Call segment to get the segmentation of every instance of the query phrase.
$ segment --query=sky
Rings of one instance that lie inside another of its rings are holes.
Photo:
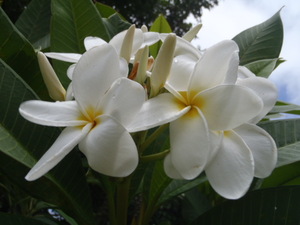
[[[284,38],[282,50],[280,56],[287,61],[280,65],[272,74],[269,78],[273,81],[278,88],[279,92],[279,100],[285,101],[300,105],[300,43],[300,0],[219,0],[219,4],[210,10],[204,9],[202,18],[200,19],[203,26],[198,34],[198,38],[192,42],[203,49],[204,49],[226,39],[231,39],[243,30],[261,23],[268,19],[282,8],[281,13],[280,12],[284,28]],[[189,21],[196,25],[196,21],[190,17]]]

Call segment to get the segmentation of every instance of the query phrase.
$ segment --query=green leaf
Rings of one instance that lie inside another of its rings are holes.
[[[246,64],[245,66],[255,74],[256,76],[265,77],[267,78],[273,71],[276,68],[278,59],[276,58],[274,59],[266,59],[260,60]]]
[[[4,61],[18,73],[41,98],[45,99],[49,99],[49,96],[41,75],[36,55],[34,50],[29,42],[24,37],[15,27],[1,8],[0,9],[0,28],[1,32],[0,39],[0,58]]]
[[[15,24],[19,31],[33,44],[35,48],[39,48],[43,49],[50,46],[50,38],[45,38],[48,37],[50,32],[51,4],[51,0],[32,0],[21,15]],[[48,40],[46,42],[40,40]]]
[[[99,12],[102,17],[103,18],[107,18],[111,16],[116,13],[117,13],[117,11],[111,7],[102,3],[98,2],[96,2],[95,5]]]
[[[7,225],[48,225],[48,223],[45,223],[41,221],[31,218],[26,217],[24,216],[12,214],[4,213],[0,212],[0,224]],[[52,224],[57,224],[53,222]]]
[[[282,22],[280,16],[280,10],[268,20],[260,24],[250,28],[242,32],[232,39],[238,44],[239,48],[240,65],[245,65],[252,62],[265,59],[271,59],[278,58],[281,50],[283,39],[283,27]]]
[[[108,18],[104,18],[102,19],[111,37],[112,37],[124,30],[128,29],[131,25],[130,23],[122,19],[118,13],[115,13]]]
[[[18,110],[21,103],[27,100],[36,99],[36,96],[27,84],[23,82],[17,74],[6,64],[0,59],[0,156],[0,172],[4,175],[14,184],[15,184],[30,195],[36,198],[55,205],[77,220],[80,224],[94,224],[89,190],[81,164],[81,160],[76,151],[71,152],[67,157],[45,176],[33,182],[27,182],[24,178],[26,174],[29,170],[54,142],[59,134],[60,129],[36,125],[27,121],[20,116]]]
[[[154,22],[150,29],[150,31],[154,32],[163,33],[171,33],[172,31],[172,30],[169,24],[166,19],[165,19],[163,15],[159,15],[157,19]],[[156,57],[161,46],[161,42],[159,42],[155,44],[151,46],[150,45],[149,51],[150,49],[150,53],[154,58]]]
[[[192,223],[192,225],[197,225],[201,224],[210,225],[234,225],[275,224],[282,225],[280,224],[290,225],[299,224],[300,218],[299,214],[300,202],[300,186],[287,187],[282,187],[260,190],[248,193],[246,196],[238,200],[232,201],[227,201],[223,204],[214,208],[201,216],[201,217]]]
[[[276,105],[273,108],[270,112],[271,113],[288,113],[293,114],[300,115],[300,106],[298,105],[293,104],[280,101],[277,101]]]
[[[160,198],[157,204],[158,205],[162,204],[167,201],[176,196],[190,190],[199,185],[207,181],[207,180],[206,176],[202,175],[199,176],[199,177],[195,179],[190,181],[188,180],[172,180],[166,188],[165,188],[163,193],[162,193]]]
[[[260,188],[264,188],[275,187],[286,185],[300,185],[300,162],[298,161],[293,163],[292,163],[275,169],[270,176],[264,179]]]
[[[278,158],[277,167],[289,164],[300,160],[300,119],[290,119],[286,120],[283,120],[263,122],[258,125],[266,130],[273,138],[277,144],[278,150]]]
[[[55,52],[76,53],[81,53],[85,52],[84,43],[84,38],[88,36],[96,36],[101,38],[109,42],[110,37],[108,32],[104,24],[103,24],[101,16],[92,1],[82,0],[51,0],[52,8],[51,31],[51,51]],[[70,82],[66,75],[66,73],[69,63],[61,62],[54,59],[53,64],[54,68],[65,88]]]

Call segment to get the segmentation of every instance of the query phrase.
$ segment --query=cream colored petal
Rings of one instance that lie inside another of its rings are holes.
[[[215,130],[229,130],[234,128],[248,121],[254,117],[259,114],[262,109],[263,105],[262,100],[249,88],[241,86],[235,85],[221,85],[214,88],[205,91],[200,93],[195,97],[193,102],[200,108],[204,115],[208,123],[210,129]]]
[[[259,114],[248,122],[255,124],[261,120],[273,107],[277,101],[278,93],[277,89],[273,82],[265,78],[259,77],[252,77],[244,79],[239,79],[236,84],[247,87],[251,89],[262,99],[263,103],[263,108]]]
[[[37,100],[30,100],[32,101],[27,101],[21,104],[19,110],[20,114],[26,119],[34,123],[49,126],[63,127],[68,126],[80,126],[86,124],[86,121],[81,119],[81,113],[76,102],[75,101],[55,102],[48,102]]]
[[[90,36],[88,38],[87,36],[84,40],[84,44],[86,51],[87,51],[94,47],[99,46],[103,44],[108,43],[106,41],[98,37],[94,37]]]
[[[92,124],[87,124],[84,128],[74,127],[69,127],[63,130],[62,132],[52,146],[47,151],[42,157],[29,172],[26,176],[25,179],[29,181],[35,180],[39,178],[45,174],[59,163],[88,133],[92,126]]]
[[[76,63],[78,62],[82,55],[81,54],[71,53],[64,53],[52,52],[48,52],[50,53],[45,53],[46,56],[50,58],[59,60],[67,62]]]
[[[84,153],[88,160],[90,167],[94,170],[102,174],[115,177],[124,177],[130,175],[134,171],[137,166],[138,162],[138,153],[134,142],[132,138],[125,128],[116,121],[109,117],[105,116],[102,116],[98,118],[100,121],[81,142],[79,145],[80,150]]]
[[[197,109],[191,109],[190,111],[180,118],[170,123],[170,142],[171,148],[170,155],[173,165],[178,172],[183,178],[188,180],[196,178],[203,170],[206,165],[207,161],[210,157],[211,147],[209,132],[206,122],[203,116],[199,113]]]
[[[221,146],[218,152],[212,161],[206,166],[205,171],[208,179],[214,190],[222,196],[228,199],[237,199],[241,197],[246,193],[250,186],[253,179],[254,173],[254,162],[252,154],[250,150],[240,137],[236,133],[232,131],[226,131],[224,135],[223,141]]]
[[[275,143],[271,136],[267,132],[261,128],[255,125],[251,124],[244,124],[233,130],[240,136],[250,149],[254,158],[255,168],[255,176],[259,178],[264,178],[270,175],[276,165],[277,159],[277,148]]]
[[[127,129],[131,132],[135,132],[139,131],[144,130],[165,124],[177,119],[186,113],[189,109],[191,108],[179,103],[178,100],[168,93],[164,93],[159,95],[154,98],[147,100],[143,105],[141,109],[136,116],[132,123],[127,126]]]
[[[77,64],[74,70],[73,76],[72,85],[74,96],[80,107],[82,112],[85,113],[86,117],[89,117],[89,113],[85,111],[95,109],[99,104],[104,94],[110,87],[114,81],[122,76],[120,72],[119,56],[117,54],[115,50],[111,45],[107,44],[103,44],[100,46],[98,46],[91,49],[84,54],[83,55]]]
[[[237,78],[237,73],[239,61],[238,54],[238,48],[237,44],[233,41],[223,41],[211,47],[206,50],[201,58],[197,63],[194,69],[192,77],[190,81],[190,90],[199,92],[216,86],[225,83],[234,84]]]
[[[142,106],[145,101],[145,92],[142,86],[138,83],[134,81],[130,80],[126,78],[120,78],[114,82],[111,87],[104,96],[102,101],[99,107],[103,113],[109,115],[121,123],[126,128],[138,115],[138,113]]]

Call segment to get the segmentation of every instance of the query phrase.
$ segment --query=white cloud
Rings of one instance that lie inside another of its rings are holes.
[[[231,39],[240,32],[248,28],[263,22],[269,18],[284,6],[281,12],[281,16],[284,24],[284,41],[281,56],[288,61],[278,67],[274,72],[270,78],[280,89],[280,95],[281,99],[295,103],[300,105],[300,59],[299,54],[300,50],[300,46],[299,42],[300,38],[300,0],[275,0],[271,1],[267,0],[219,0],[219,5],[210,10],[204,10],[202,19],[203,27],[199,33],[198,38],[193,43],[202,48],[206,48],[224,39]],[[189,21],[194,21],[191,17]]]

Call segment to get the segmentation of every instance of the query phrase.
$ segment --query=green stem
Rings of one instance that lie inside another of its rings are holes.
[[[143,162],[149,162],[159,160],[164,158],[170,151],[168,148],[166,151],[165,149],[165,151],[154,154],[143,156],[140,157],[140,160]]]
[[[125,178],[119,183],[117,188],[116,209],[117,225],[126,225],[127,223],[127,217],[129,198],[129,191],[131,180],[131,176],[129,176]]]
[[[140,151],[139,149],[140,154],[154,141],[155,141],[160,134],[169,126],[169,124],[165,124],[161,126],[152,133],[145,141],[140,147]]]

